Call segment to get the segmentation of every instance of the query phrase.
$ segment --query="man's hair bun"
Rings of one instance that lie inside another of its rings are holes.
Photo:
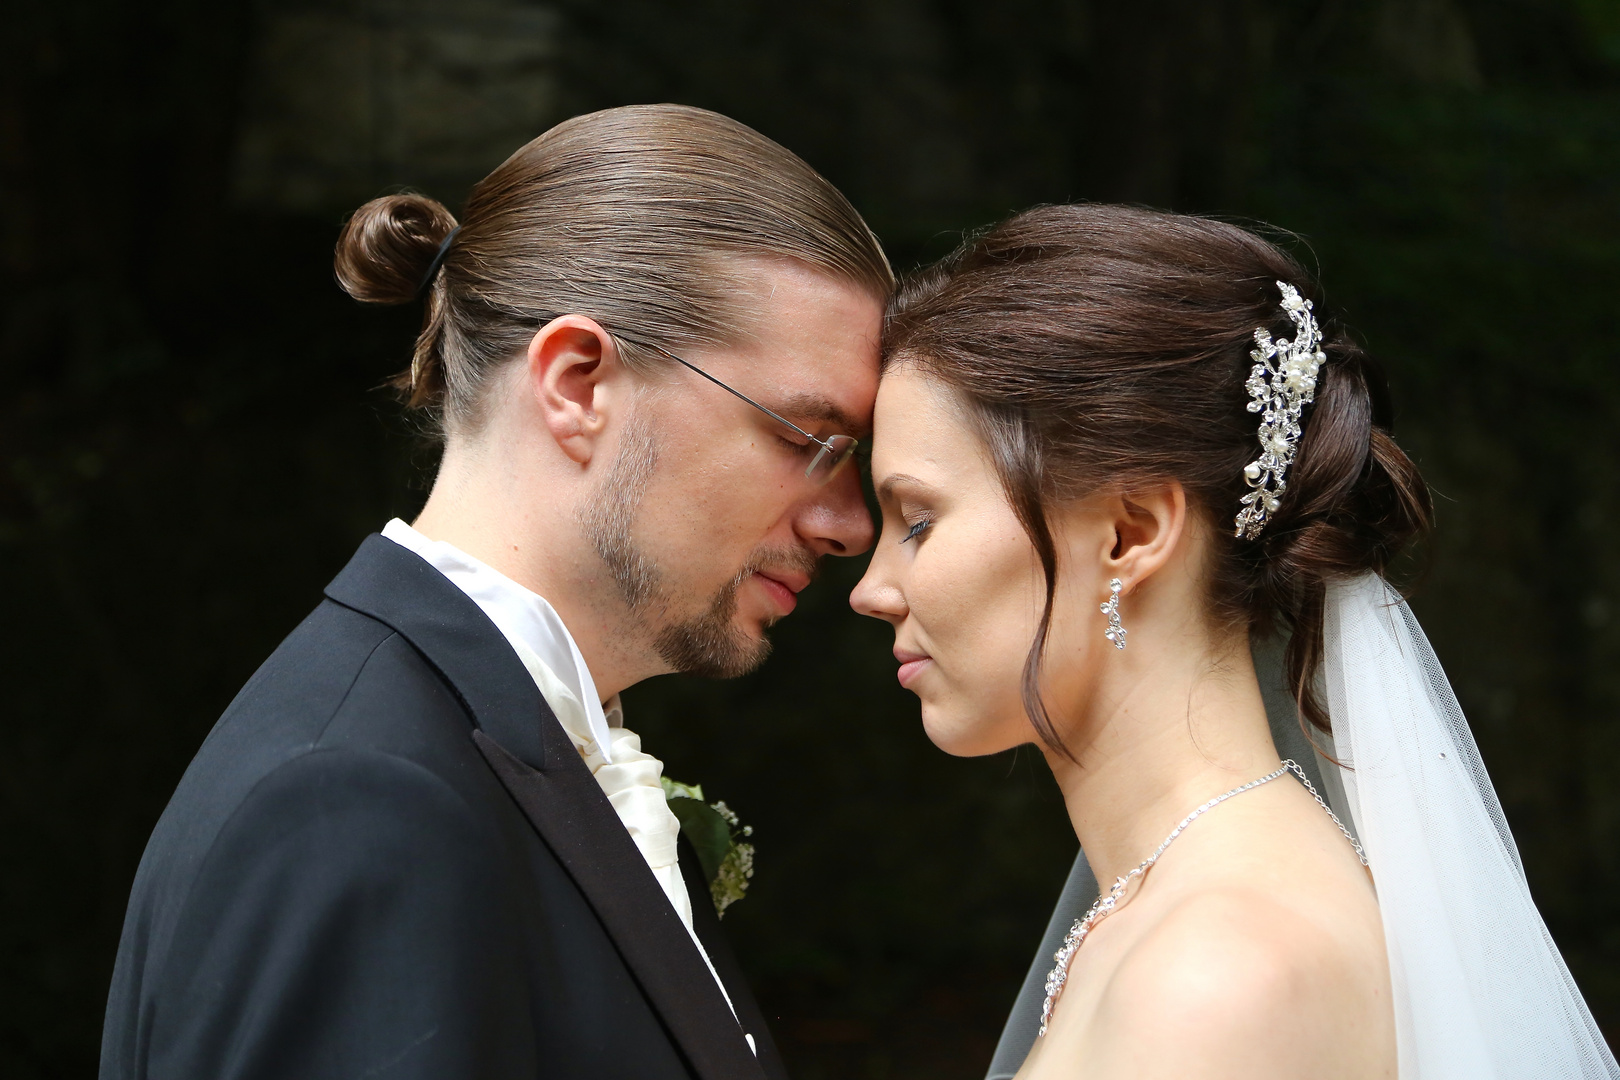
[[[349,295],[363,302],[383,304],[406,304],[418,299],[425,277],[443,241],[458,224],[452,214],[438,201],[416,193],[403,193],[374,199],[364,205],[347,221],[336,246],[335,277]]]
[[[522,357],[538,330],[563,314],[586,315],[615,338],[620,361],[638,377],[649,376],[669,363],[660,352],[731,343],[745,336],[757,314],[746,298],[755,260],[789,260],[879,299],[889,297],[894,275],[874,234],[842,195],[802,160],[745,125],[704,109],[667,104],[624,106],[573,117],[520,148],[469,191],[458,222],[439,202],[410,193],[372,200],[345,227],[336,252],[336,277],[348,294],[368,303],[401,304],[421,300],[423,317],[408,370],[393,380],[411,408],[424,408],[440,433],[475,432],[482,422],[495,374]]]

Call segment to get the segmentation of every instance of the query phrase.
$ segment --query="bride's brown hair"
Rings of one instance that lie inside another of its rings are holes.
[[[1245,387],[1256,328],[1292,338],[1277,282],[1289,282],[1322,310],[1315,282],[1297,262],[1274,244],[1230,223],[1119,206],[1067,205],[1034,208],[968,240],[938,264],[910,276],[893,302],[886,324],[885,361],[914,364],[956,391],[991,453],[1007,497],[1035,547],[1045,575],[1045,609],[1023,670],[1024,705],[1043,740],[1062,746],[1039,689],[1041,664],[1053,610],[1058,562],[1046,507],[1107,487],[1125,490],[1173,479],[1211,526],[1209,614],[1220,625],[1291,632],[1285,664],[1303,717],[1325,733],[1332,729],[1312,683],[1322,655],[1325,588],[1330,577],[1385,570],[1400,548],[1429,527],[1431,500],[1416,467],[1391,438],[1391,406],[1385,379],[1371,358],[1329,319],[1323,326],[1326,358],[1281,505],[1257,541],[1236,538],[1233,523],[1247,488],[1242,471],[1258,454],[1257,424]]]

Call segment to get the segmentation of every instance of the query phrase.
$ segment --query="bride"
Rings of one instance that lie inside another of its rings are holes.
[[[975,238],[902,289],[889,318],[872,466],[884,531],[852,605],[895,626],[900,682],[919,696],[928,736],[948,753],[979,756],[1033,741],[1046,757],[1103,894],[1068,934],[1047,984],[1041,1031],[1019,1077],[1441,1077],[1620,1076],[1530,899],[1509,832],[1452,693],[1410,611],[1381,577],[1398,551],[1428,528],[1429,496],[1416,468],[1391,438],[1385,385],[1367,356],[1336,328],[1319,324],[1309,275],[1276,246],[1231,224],[1093,204],[1035,208]],[[1340,814],[1276,751],[1251,656],[1251,634],[1288,632],[1287,671],[1312,740],[1343,766]]]

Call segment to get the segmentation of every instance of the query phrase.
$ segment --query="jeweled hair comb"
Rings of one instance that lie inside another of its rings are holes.
[[[1286,473],[1295,456],[1302,429],[1300,423],[1303,408],[1314,400],[1318,371],[1327,356],[1320,350],[1321,335],[1309,300],[1302,298],[1295,286],[1279,281],[1283,306],[1297,329],[1293,340],[1273,340],[1269,331],[1261,327],[1254,332],[1256,347],[1251,352],[1254,365],[1245,386],[1251,398],[1247,410],[1262,414],[1258,435],[1262,454],[1244,468],[1244,476],[1252,490],[1241,499],[1243,509],[1235,516],[1236,536],[1255,540],[1275,512],[1286,489]]]

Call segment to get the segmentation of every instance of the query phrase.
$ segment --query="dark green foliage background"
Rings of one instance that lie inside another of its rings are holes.
[[[677,100],[729,112],[797,150],[847,191],[905,267],[944,252],[961,231],[1037,201],[1107,198],[1268,221],[1301,234],[1336,307],[1391,369],[1407,444],[1437,489],[1440,525],[1416,604],[1474,724],[1547,920],[1612,1040],[1620,1015],[1620,351],[1612,321],[1620,294],[1620,5],[1611,0],[1164,0],[1130,5],[1074,0],[865,0],[789,5],[562,0],[558,115],[632,101]],[[228,196],[247,60],[271,3],[82,0],[12,9],[0,53],[0,410],[0,1073],[15,1078],[93,1075],[104,995],[129,884],[147,834],[190,756],[234,690],[311,605],[361,537],[426,496],[433,456],[379,385],[406,357],[416,313],[360,310],[331,285],[329,254],[341,217],[247,211]],[[727,684],[661,678],[628,694],[632,721],[675,776],[723,797],[757,829],[759,876],[727,923],[800,1077],[978,1077],[1073,849],[1059,802],[1033,754],[958,762],[926,744],[912,699],[894,686],[886,629],[852,617],[844,603],[858,563],[834,568],[777,633],[777,654],[757,676]]]

